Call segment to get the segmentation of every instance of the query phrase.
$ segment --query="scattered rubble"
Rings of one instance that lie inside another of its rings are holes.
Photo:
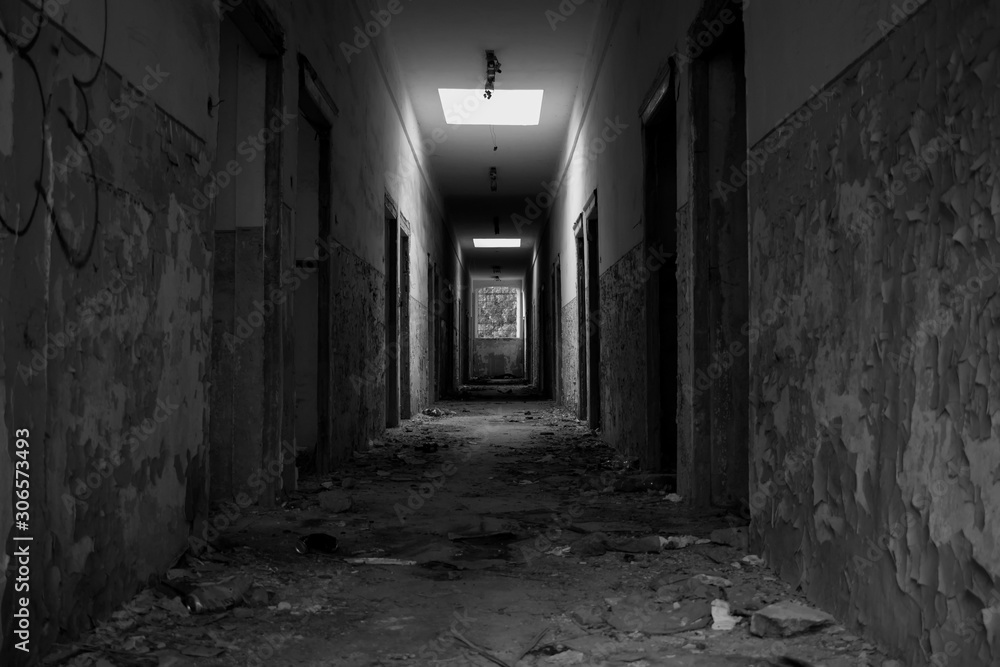
[[[729,603],[723,600],[717,599],[712,601],[711,610],[713,620],[712,629],[726,631],[733,630],[739,622],[739,618],[730,614],[730,610]]]
[[[835,623],[835,619],[829,614],[802,604],[790,601],[785,601],[765,607],[754,613],[751,618],[750,629],[751,634],[761,637],[783,638],[792,636],[818,628]]]
[[[280,651],[282,665],[504,665],[522,667],[549,665],[689,665],[693,667],[768,665],[881,665],[882,656],[820,612],[806,606],[745,547],[745,532],[717,513],[699,512],[671,496],[670,479],[633,474],[635,462],[611,452],[568,412],[539,402],[517,409],[471,400],[461,416],[443,407],[409,421],[359,453],[331,478],[303,479],[278,510],[248,509],[203,558],[185,555],[152,587],[141,592],[114,617],[51,655],[67,667],[171,666],[273,664]],[[182,601],[215,590],[220,595],[199,598],[202,608],[193,614]],[[775,656],[772,637],[782,637],[781,655]]]
[[[735,528],[718,529],[711,532],[709,539],[713,542],[733,547],[743,552],[747,551],[749,547],[748,532],[746,527],[737,527]]]
[[[340,513],[348,511],[353,507],[353,501],[351,497],[339,491],[327,491],[319,494],[318,499],[320,506],[325,510],[332,513]]]

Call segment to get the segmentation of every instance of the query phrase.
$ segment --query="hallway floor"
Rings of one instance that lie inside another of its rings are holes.
[[[217,542],[218,551],[201,557],[185,556],[158,586],[138,595],[110,621],[73,644],[55,647],[46,663],[78,666],[157,665],[509,665],[825,665],[829,667],[898,665],[836,623],[781,640],[751,636],[748,614],[766,604],[802,599],[742,549],[707,541],[712,532],[741,524],[723,512],[696,515],[666,494],[663,477],[639,477],[581,424],[550,402],[532,400],[524,387],[463,387],[463,400],[438,403],[442,416],[422,414],[404,422],[333,477],[304,479],[280,510],[246,510]],[[253,583],[235,607],[216,613],[190,614],[177,594],[234,575],[246,575],[229,584]],[[296,553],[297,537],[314,533],[333,535],[340,542],[334,554]],[[711,603],[725,599],[740,620],[733,630],[713,630]],[[664,544],[653,537],[694,536],[702,543]]]

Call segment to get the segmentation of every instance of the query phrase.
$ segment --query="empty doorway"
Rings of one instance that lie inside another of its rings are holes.
[[[384,349],[385,369],[385,394],[386,426],[391,428],[399,425],[399,286],[398,282],[399,260],[399,226],[396,208],[387,195],[385,207],[385,247],[384,251],[385,271],[385,345]]]
[[[646,257],[657,257],[664,263],[658,271],[652,272],[647,285],[647,385],[650,389],[647,406],[649,455],[651,467],[665,473],[676,473],[678,457],[677,390],[678,366],[678,338],[677,233],[676,226],[677,192],[676,100],[674,93],[674,73],[667,71],[654,92],[643,116],[645,214],[644,249]]]
[[[749,491],[749,361],[742,329],[749,317],[747,203],[746,180],[734,177],[747,158],[745,83],[744,69],[745,51],[742,15],[737,2],[728,2],[720,11],[731,11],[736,16],[706,54],[695,63],[692,71],[695,169],[694,177],[695,279],[694,303],[706,305],[695,317],[695,359],[696,387],[707,387],[699,396],[697,410],[705,427],[696,436],[696,450],[702,458],[695,467],[703,473],[694,483],[703,501],[722,506],[734,506],[746,502]]]
[[[295,426],[296,456],[314,461],[318,444],[320,427],[318,394],[319,380],[319,318],[320,293],[316,259],[312,256],[316,240],[319,236],[319,172],[320,132],[300,114],[298,126],[298,162],[297,166],[294,264],[303,280],[291,296],[294,345]]]
[[[578,398],[577,415],[579,420],[586,420],[588,416],[588,407],[589,403],[588,386],[587,340],[588,336],[586,284],[585,241],[581,215],[576,225],[575,242],[576,249],[577,327],[577,384]]]
[[[226,103],[210,99],[210,114],[218,118],[218,132],[213,181],[200,191],[215,210],[212,292],[213,312],[209,440],[210,479],[208,492],[213,503],[244,495],[266,507],[273,506],[282,478],[269,479],[262,487],[250,485],[254,473],[271,462],[285,463],[281,446],[286,369],[282,359],[287,326],[287,312],[269,297],[279,288],[283,244],[290,243],[290,217],[283,214],[281,195],[282,134],[286,127],[281,102],[283,37],[265,8],[257,17],[240,7],[219,28],[219,96]],[[260,159],[248,159],[238,148],[246,137],[262,133],[266,140]]]
[[[400,216],[402,222],[399,251],[400,261],[399,286],[399,337],[400,341],[399,358],[400,400],[400,419],[408,419],[412,416],[411,393],[411,356],[410,311],[410,250],[409,225],[405,218]]]
[[[575,235],[577,259],[578,326],[578,386],[579,395],[578,418],[586,421],[592,430],[600,427],[600,305],[599,282],[599,253],[596,192],[579,218],[575,227]]]
[[[587,313],[587,391],[588,401],[587,412],[588,424],[591,429],[599,429],[601,424],[601,322],[598,219],[596,190],[583,215],[584,219],[583,225],[585,268],[585,289]]]

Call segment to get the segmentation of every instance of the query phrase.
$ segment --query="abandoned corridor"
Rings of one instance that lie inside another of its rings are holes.
[[[0,665],[436,664],[420,653],[436,639],[453,664],[629,664],[1000,665],[1000,309],[1000,0],[0,0],[0,589]]]

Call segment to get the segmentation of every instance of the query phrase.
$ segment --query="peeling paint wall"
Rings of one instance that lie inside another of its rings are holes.
[[[693,314],[695,310],[694,295],[694,228],[690,205],[686,203],[677,211],[677,253],[678,318],[676,332],[679,350],[694,350],[694,321]],[[694,445],[699,422],[704,418],[704,414],[695,410],[693,392],[679,391],[677,395],[677,491],[681,496],[690,497],[694,489]],[[695,387],[695,367],[692,355],[678,354],[678,387]]]
[[[0,234],[0,281],[3,285],[3,428],[0,432],[1,468],[10,472],[16,460],[12,436],[18,428],[30,431],[30,496],[32,649],[36,652],[51,644],[60,632],[77,633],[126,598],[186,549],[188,535],[205,515],[207,504],[207,386],[210,346],[210,224],[184,211],[202,177],[209,140],[191,131],[192,119],[167,113],[165,106],[184,112],[165,81],[184,76],[182,66],[197,61],[200,75],[212,75],[217,43],[207,37],[180,59],[162,53],[158,60],[122,66],[122,56],[99,58],[100,30],[95,51],[78,45],[60,21],[86,33],[102,19],[68,4],[59,19],[42,28],[36,41],[15,52],[0,41],[0,139],[0,215],[23,235]],[[180,2],[157,11],[165,30],[180,29],[181,21],[210,21],[211,8],[198,3]],[[28,4],[6,3],[0,9],[3,30],[17,35],[35,10]],[[6,546],[20,530],[11,527],[10,482],[0,482],[0,530]],[[0,569],[1,615],[10,610],[13,591]],[[75,141],[61,111],[72,125],[86,131],[85,141]],[[32,213],[37,181],[46,199]],[[12,650],[8,634],[0,652],[4,663]],[[94,84],[77,90],[72,77]],[[0,619],[7,631],[10,617]]]
[[[1000,188],[1000,16],[994,3],[957,0],[930,1],[790,118],[756,145],[772,153],[750,187],[751,236],[752,494],[754,540],[785,579],[799,583],[810,597],[906,657],[906,664],[986,665],[1000,662],[1000,561],[997,550],[1000,455],[996,419],[1000,382],[998,329]],[[768,31],[768,42],[783,41],[784,33]]]
[[[289,326],[270,320],[250,335],[271,336],[248,357],[214,355],[212,320],[229,321],[236,304],[224,303],[216,314],[212,304],[215,204],[205,187],[216,175],[221,25],[235,15],[217,13],[208,1],[109,3],[106,59],[98,58],[105,35],[101,3],[60,3],[58,16],[23,53],[0,41],[0,214],[14,226],[33,225],[19,238],[0,232],[0,388],[3,392],[0,455],[13,467],[15,429],[28,428],[32,435],[33,647],[48,647],[60,632],[75,634],[102,618],[189,547],[189,537],[207,536],[208,503],[211,412],[207,400],[213,362],[232,365],[233,376],[243,383],[284,375],[280,350],[290,350]],[[278,2],[247,0],[235,4],[259,17],[271,12],[285,47],[271,64],[281,83],[278,97],[292,114],[298,106],[299,53],[306,55],[337,111],[331,133],[331,412],[335,462],[383,434],[385,426],[385,277],[383,202],[387,192],[410,223],[411,383],[414,412],[431,401],[428,317],[432,305],[426,267],[438,263],[443,275],[460,275],[459,262],[427,164],[413,109],[384,36],[356,54],[344,52],[377,3]],[[221,234],[229,273],[253,269],[250,291],[235,291],[242,302],[262,297],[274,252],[289,258],[296,205],[297,143],[290,132],[280,143],[281,178],[267,228],[283,235]],[[294,432],[293,423],[275,404],[261,400],[261,407],[234,401],[217,416],[237,427],[230,440],[274,444],[268,434]],[[0,28],[13,35],[36,10],[26,1],[0,4]],[[0,479],[0,533],[9,545],[12,479]],[[92,151],[60,168],[78,145],[62,113],[74,126],[92,132]],[[232,477],[252,474],[259,464],[234,448]],[[9,551],[0,566],[1,609],[9,610],[13,589],[5,578]],[[33,212],[36,180],[46,194]],[[87,81],[95,82],[77,91],[72,78]],[[295,392],[277,392],[292,404]]]
[[[474,338],[473,343],[473,377],[489,377],[502,376],[508,374],[518,378],[525,377],[524,354],[525,341],[521,338],[492,339]]]
[[[649,273],[643,273],[644,252],[640,243],[605,272],[600,278],[601,320],[601,402],[604,419],[601,424],[602,432],[609,441],[619,443],[619,450],[629,456],[643,456],[644,452],[641,446],[645,439],[645,394],[643,382],[646,371],[646,331],[644,285]]]
[[[572,409],[579,405],[579,338],[578,329],[579,313],[577,300],[576,297],[562,308],[562,342],[560,372],[560,386],[561,390],[559,403]]]
[[[385,428],[385,366],[379,360],[385,359],[384,288],[385,282],[383,274],[346,249],[337,248],[333,257],[331,327],[332,419],[331,441],[335,447],[333,460],[338,463],[350,457],[355,450],[365,448],[369,439],[378,437]],[[364,373],[365,382],[343,382],[344,377],[357,377]]]

